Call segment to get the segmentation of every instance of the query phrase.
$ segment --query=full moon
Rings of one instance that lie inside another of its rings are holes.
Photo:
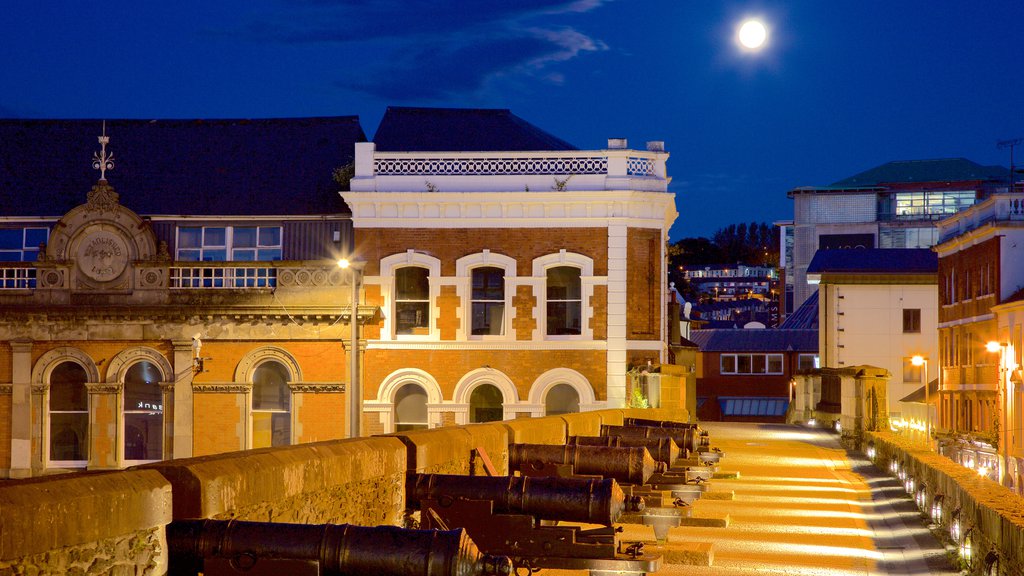
[[[750,49],[756,49],[762,47],[767,38],[767,32],[766,28],[762,22],[755,20],[748,20],[741,25],[738,32],[738,39],[743,46]]]

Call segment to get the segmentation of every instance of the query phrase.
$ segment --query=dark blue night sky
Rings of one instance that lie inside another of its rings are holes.
[[[584,149],[604,148],[608,137],[627,137],[637,149],[647,140],[665,140],[680,214],[671,236],[706,235],[731,222],[789,219],[793,210],[785,191],[797,186],[826,184],[891,160],[964,157],[980,163],[1009,165],[1009,151],[997,149],[997,140],[1024,137],[1024,3],[1020,0],[973,2],[918,0],[689,1],[685,0],[465,0],[443,1],[361,0],[184,0],[173,3],[123,2],[19,2],[6,4],[0,22],[0,118],[200,118],[358,115],[371,137],[387,105],[505,108]],[[743,53],[734,42],[735,27],[747,16],[760,16],[769,26],[769,45],[758,53]],[[1024,164],[1024,146],[1016,156]]]

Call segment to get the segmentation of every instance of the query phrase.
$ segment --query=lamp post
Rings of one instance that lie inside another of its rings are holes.
[[[362,271],[365,266],[365,261],[342,258],[337,263],[339,268],[349,270],[351,274],[350,319],[350,334],[351,338],[350,351],[350,374],[348,391],[346,392],[348,413],[347,424],[349,438],[359,437],[361,433],[362,389],[359,374],[359,354],[358,293],[359,280]]]
[[[916,355],[911,358],[912,365],[917,366],[923,366],[924,377],[926,414],[926,440],[929,450],[931,450],[931,410],[929,392],[928,365],[927,359],[920,355]]]
[[[1009,441],[1010,437],[1009,400],[1009,390],[1007,380],[1008,373],[1017,367],[1012,355],[1012,347],[1007,342],[989,341],[986,345],[986,350],[992,353],[999,352],[999,365],[997,390],[999,395],[999,417],[998,421],[1000,428],[998,441],[1001,462],[998,476],[1001,484],[1006,484],[1010,454]],[[1009,350],[1011,354],[1007,354]]]

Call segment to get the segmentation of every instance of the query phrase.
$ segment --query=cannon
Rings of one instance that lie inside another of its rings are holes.
[[[600,436],[617,436],[634,439],[646,439],[669,438],[675,441],[681,450],[685,450],[689,453],[696,452],[700,447],[699,430],[691,428],[682,428],[654,427],[635,425],[623,426],[601,425]]]
[[[698,436],[698,451],[701,447],[706,448],[710,447],[710,440],[709,433],[705,430],[701,429],[698,424],[672,421],[635,418],[623,418],[623,426],[641,426],[659,428],[690,429],[696,431]]]
[[[166,534],[169,559],[169,574],[173,576],[197,575],[216,576],[236,575],[263,576],[274,574],[339,576],[368,574],[396,576],[503,576],[512,574],[513,566],[509,557],[482,554],[464,530],[413,530],[390,526],[367,527],[341,524],[318,525],[197,519],[175,521],[168,525]]]
[[[592,575],[611,574],[642,574],[657,571],[661,563],[660,556],[644,556],[637,545],[624,548],[611,524],[625,511],[643,510],[643,500],[627,498],[614,479],[539,477],[479,477],[408,473],[406,483],[407,505],[420,510],[420,527],[439,529],[463,527],[481,549],[491,554],[511,557],[516,573],[541,569],[590,570]],[[604,524],[604,528],[584,529],[580,527],[553,525],[551,521],[569,521]]]
[[[605,446],[610,447],[645,447],[656,461],[661,462],[670,467],[681,457],[686,457],[672,438],[624,438],[620,436],[570,436],[566,443],[570,445]]]
[[[494,513],[511,514],[525,514],[541,519],[571,521],[610,526],[625,512],[635,512],[643,509],[645,503],[639,498],[627,498],[620,486],[612,479],[541,477],[489,477],[408,473],[406,480],[406,501],[410,508],[419,508],[421,502],[432,499],[442,503],[451,498],[492,501]]]
[[[583,475],[594,475],[616,479],[619,483],[644,484],[656,472],[663,472],[668,468],[662,463],[654,460],[645,447],[606,447],[574,445],[509,444],[509,469],[525,475],[554,475],[546,472],[551,466],[566,465],[572,467],[572,474]]]

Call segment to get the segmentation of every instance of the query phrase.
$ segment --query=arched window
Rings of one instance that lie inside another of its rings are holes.
[[[89,423],[88,404],[88,394],[85,386],[87,375],[84,368],[73,362],[61,362],[51,373],[49,379],[49,457],[50,463],[56,466],[75,467],[84,466],[88,458],[88,427]]]
[[[478,423],[496,421],[501,421],[503,418],[503,396],[500,390],[496,386],[489,384],[480,384],[471,392],[469,405],[470,417],[470,423]]]
[[[582,310],[581,269],[564,265],[547,269],[546,294],[547,305],[546,312],[547,323],[546,330],[547,335],[581,335]]]
[[[472,270],[471,315],[472,322],[471,335],[504,335],[505,272],[502,268],[492,267],[480,267]]]
[[[252,448],[258,448],[276,446],[288,446],[291,442],[290,389],[288,385],[290,378],[287,368],[279,362],[268,361],[258,365],[253,374],[252,403]]]
[[[395,330],[397,335],[429,335],[430,321],[430,305],[429,270],[418,266],[407,266],[395,269]]]
[[[558,384],[549,389],[545,399],[545,415],[555,415],[579,412],[579,394],[570,384]]]
[[[410,383],[404,385],[396,391],[394,400],[395,420],[395,430],[399,432],[404,431],[428,428],[428,412],[427,408],[428,396],[426,390],[417,384]]]
[[[124,378],[123,409],[124,435],[124,460],[129,461],[153,461],[162,459],[163,433],[163,414],[162,395],[159,384],[163,377],[156,365],[146,360],[133,364],[126,372]]]

